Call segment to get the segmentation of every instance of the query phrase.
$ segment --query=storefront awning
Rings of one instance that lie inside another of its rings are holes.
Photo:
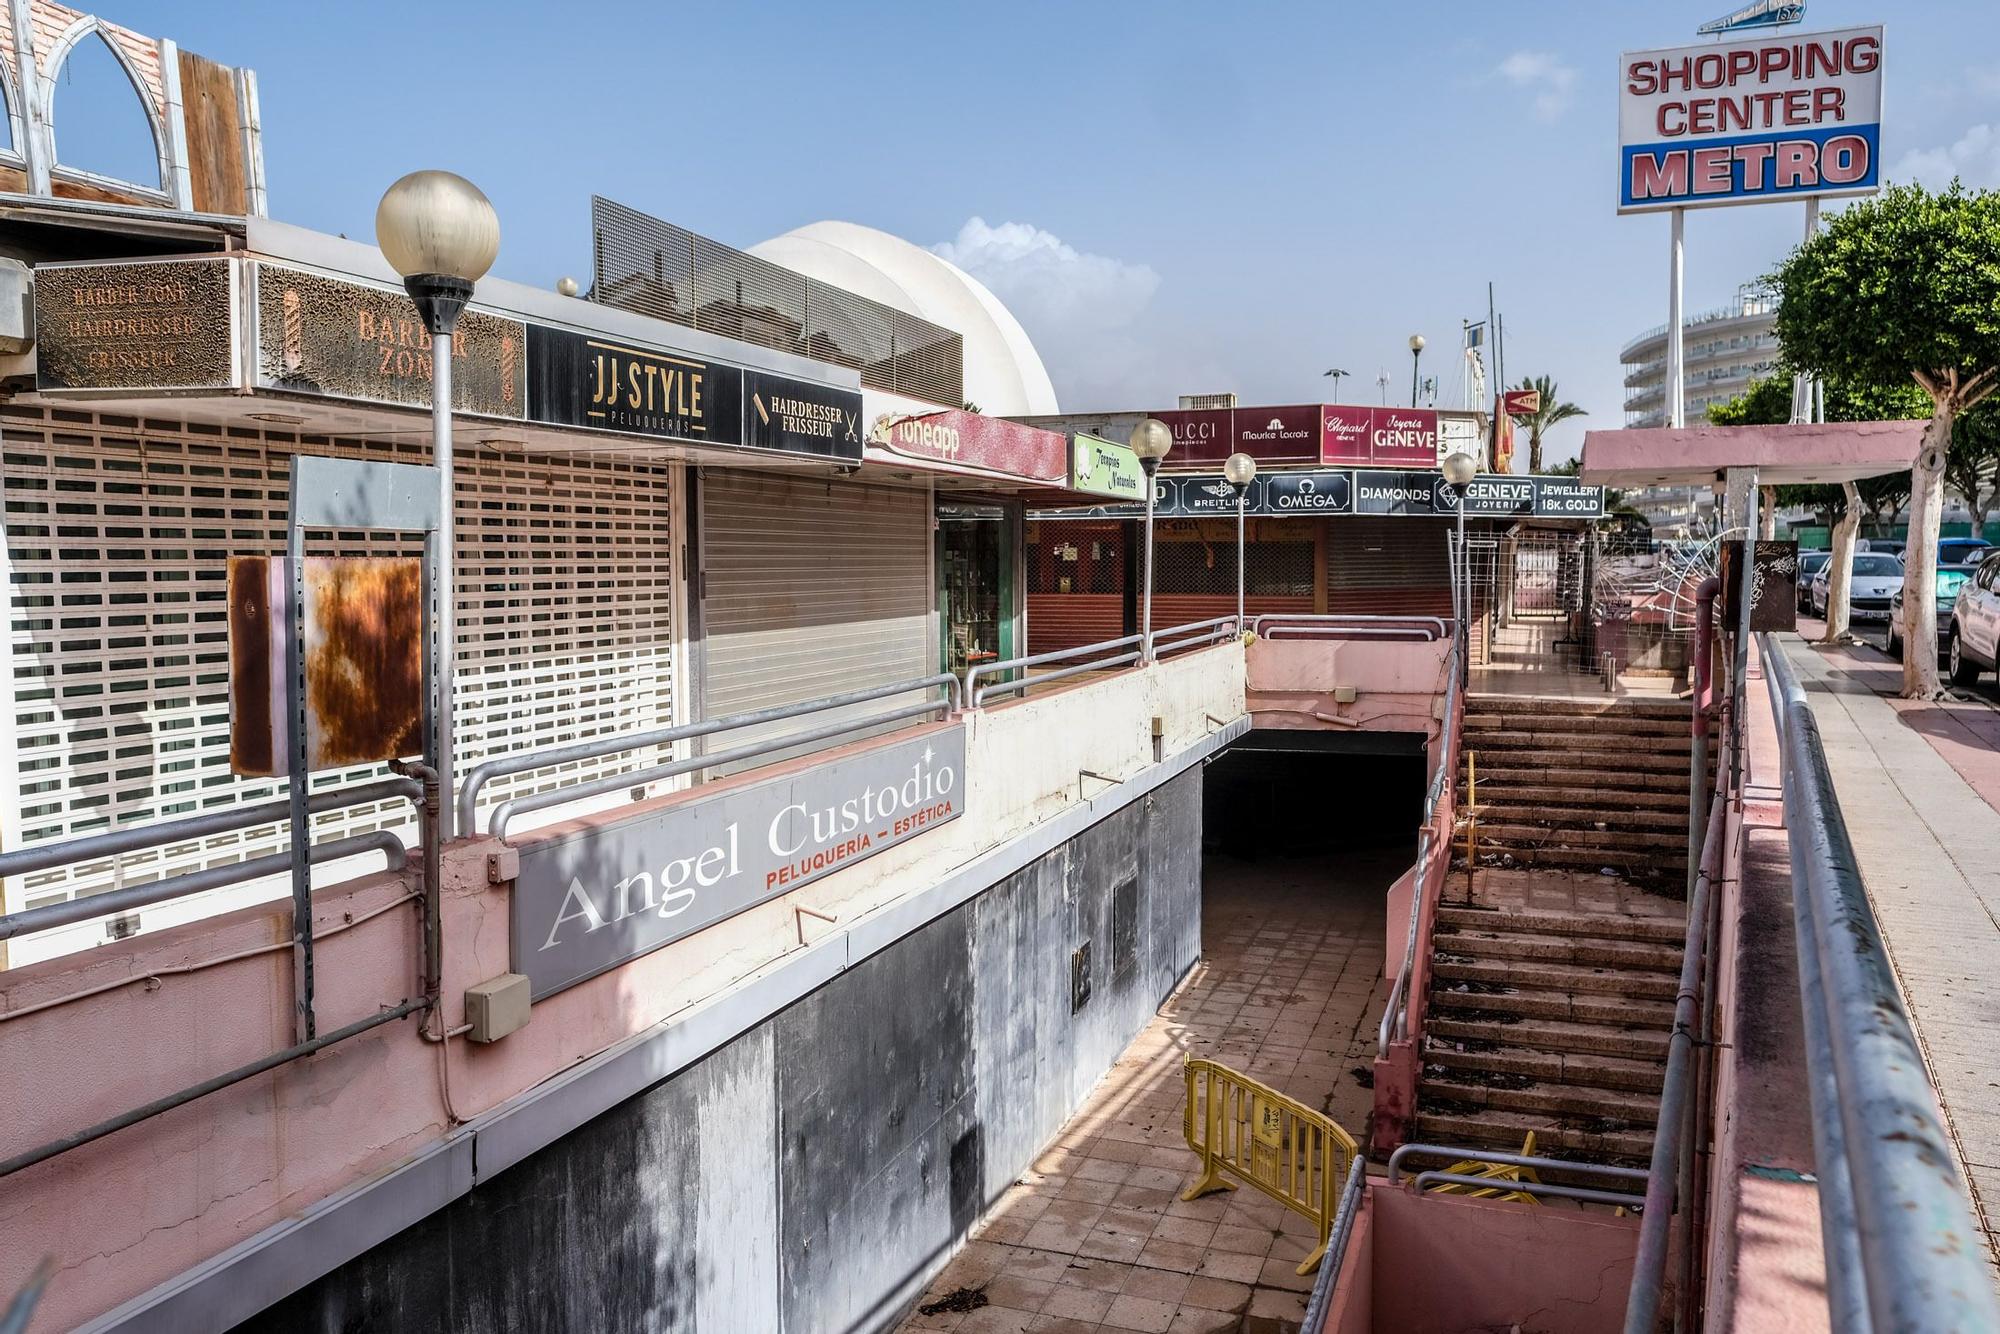
[[[1920,448],[1923,420],[1752,426],[1701,426],[1686,428],[1599,430],[1586,432],[1580,477],[1591,483],[1619,487],[1713,484],[1728,468],[1755,468],[1762,484],[1835,483],[1909,470]]]

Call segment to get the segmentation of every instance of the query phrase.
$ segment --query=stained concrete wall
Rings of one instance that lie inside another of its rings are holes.
[[[1194,769],[1124,807],[984,893],[897,941],[686,1071],[645,1091],[238,1328],[276,1331],[680,1330],[817,1332],[876,1329],[892,1322],[1139,1031],[1199,952],[1201,779]],[[1071,1014],[1070,955],[1091,942],[1092,997]]]

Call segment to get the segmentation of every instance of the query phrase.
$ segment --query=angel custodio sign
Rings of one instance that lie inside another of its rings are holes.
[[[522,845],[511,907],[512,970],[529,976],[534,999],[549,995],[920,835],[964,813],[965,731],[956,725],[786,773],[780,777],[658,807],[611,825]]]

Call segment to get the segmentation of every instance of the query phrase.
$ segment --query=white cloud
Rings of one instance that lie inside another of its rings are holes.
[[[1971,126],[1955,141],[1949,145],[1906,153],[1890,173],[1890,179],[1903,182],[1916,181],[1932,187],[1944,187],[1956,176],[1969,187],[1979,188],[2000,186],[2000,125],[1983,123]]]
[[[1539,120],[1552,121],[1560,117],[1572,104],[1577,72],[1553,53],[1523,50],[1510,54],[1494,69],[1493,74],[1515,88],[1531,92],[1534,112]]]
[[[995,226],[976,216],[964,223],[955,239],[932,246],[934,252],[984,283],[1014,315],[1034,342],[1066,407],[1080,399],[1090,408],[1148,402],[1143,393],[1153,359],[1147,352],[1158,331],[1139,322],[1160,286],[1160,275],[1149,266],[1080,251],[1049,231],[1029,223],[1007,222]]]

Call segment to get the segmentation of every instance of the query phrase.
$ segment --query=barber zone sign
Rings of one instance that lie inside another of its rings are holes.
[[[1628,53],[1620,58],[1620,212],[1870,193],[1880,186],[1880,123],[1882,111],[1882,30],[1879,26]]]
[[[922,834],[964,813],[965,730],[957,725],[796,770],[771,779],[667,804],[625,820],[523,845],[510,911],[513,970],[528,976],[537,1000]]]

